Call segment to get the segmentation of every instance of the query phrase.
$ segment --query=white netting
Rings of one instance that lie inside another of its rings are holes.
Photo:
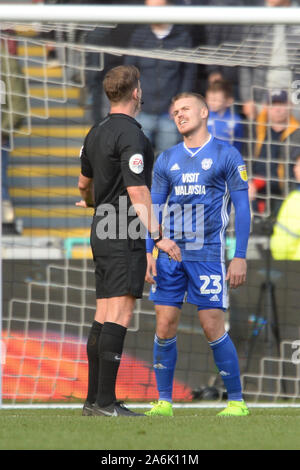
[[[7,106],[10,117],[5,124],[9,140],[5,145],[11,151],[14,147],[14,134],[32,135],[32,119],[47,120],[60,112],[52,106],[66,104],[72,92],[81,94],[86,91],[86,72],[100,72],[104,67],[104,57],[111,56],[119,57],[121,62],[124,56],[142,57],[187,63],[192,63],[211,66],[248,67],[255,69],[263,68],[270,62],[273,51],[273,35],[269,34],[256,38],[244,31],[238,42],[224,42],[216,46],[202,46],[190,48],[178,48],[171,50],[115,47],[111,45],[96,45],[86,44],[86,34],[94,30],[94,26],[86,24],[57,24],[36,24],[31,25],[4,23],[1,31],[11,30],[10,34],[6,32],[1,33],[2,46],[1,55],[3,63],[2,72],[3,76],[23,80],[23,91],[7,90],[11,101],[14,98],[23,98],[22,109],[13,109],[13,106]],[[293,71],[294,75],[300,74],[300,57],[298,48],[300,33],[300,28],[295,25],[286,45],[288,63],[284,66],[275,66],[280,70],[284,68]],[[239,140],[245,145],[244,160],[251,159],[255,153],[254,147],[257,138],[253,133],[254,122],[245,122],[241,116],[241,124],[248,128],[247,134]],[[291,104],[293,113],[299,104],[299,81],[295,80],[287,86],[292,100]],[[283,195],[285,198],[291,187],[290,172],[286,168],[285,177],[273,175],[272,180],[284,186]],[[265,84],[250,86],[249,96],[254,101],[257,93],[262,94],[269,91]],[[271,186],[267,183],[265,194],[261,195],[266,204],[265,215],[270,215]],[[13,41],[17,47],[18,54],[12,58],[18,64],[12,69],[9,52],[9,45]],[[98,56],[97,62],[92,64],[87,63],[87,55],[92,53]],[[49,53],[50,49],[55,50],[57,60],[55,64],[49,62]],[[51,40],[39,37],[43,34],[55,33]],[[13,121],[16,114],[23,120],[23,126],[19,127],[19,120]],[[278,194],[272,194],[273,199],[283,200]],[[252,177],[252,165],[250,161],[248,171]],[[289,137],[282,145],[290,146]],[[100,25],[96,29],[105,31],[105,27]],[[83,117],[83,113],[78,110],[78,115]],[[271,155],[267,158],[273,163]],[[107,28],[116,28],[114,24]],[[267,121],[266,126],[272,126]],[[283,164],[288,167],[286,160]],[[235,105],[242,104],[236,101]],[[102,38],[100,33],[99,42]]]
[[[62,23],[24,23],[6,22],[1,24],[1,62],[6,84],[6,103],[11,106],[14,98],[22,98],[23,106],[17,109],[7,106],[8,121],[3,129],[9,138],[3,147],[10,151],[9,181],[16,219],[22,227],[20,231],[22,235],[4,236],[2,243],[4,278],[3,337],[6,345],[6,362],[3,372],[3,398],[11,401],[60,400],[84,397],[86,382],[85,340],[94,314],[94,291],[93,268],[89,244],[90,211],[81,212],[73,203],[78,199],[77,180],[80,169],[78,155],[84,136],[93,122],[90,111],[91,104],[87,86],[87,71],[98,73],[104,70],[109,56],[121,64],[124,56],[141,57],[210,66],[249,67],[255,70],[265,67],[274,51],[271,36],[252,38],[245,33],[238,41],[224,41],[216,46],[200,45],[188,49],[181,47],[171,50],[123,47],[112,44],[87,44],[86,37],[95,30],[94,24]],[[146,288],[144,299],[138,302],[130,332],[139,331],[140,337],[129,334],[127,362],[124,367],[122,396],[137,399],[153,399],[154,381],[150,368],[154,327],[154,313],[152,304],[148,302]],[[261,347],[255,373],[247,371],[243,376],[245,390],[252,397],[288,397],[296,401],[299,397],[299,365],[295,366],[287,349],[292,343],[290,321],[287,317],[283,322],[289,341],[282,342],[280,355],[264,356]],[[177,375],[175,399],[190,399],[199,377],[206,383],[214,376],[214,366],[205,341],[199,342],[200,329],[193,311],[187,309],[179,329],[182,339]],[[292,178],[288,172],[277,178],[284,188],[282,195],[272,194],[271,182],[275,178],[267,172],[265,192],[260,197],[265,204],[264,212],[253,211],[267,217],[271,211],[270,199],[282,201],[289,191]],[[252,178],[255,145],[258,141],[254,131],[255,122],[242,117],[240,121],[250,131],[239,140],[244,146],[244,157]],[[293,27],[294,37],[287,43],[288,69],[300,74],[299,38],[298,27]],[[281,304],[282,316],[298,290],[294,283],[300,274],[294,269],[288,276],[296,277],[285,284],[284,300]],[[261,256],[260,247],[266,248],[269,239],[263,234],[250,240],[250,259],[257,263]],[[246,332],[249,313],[254,309],[252,288],[257,279],[252,279],[244,296],[249,311],[242,321]],[[18,64],[18,71],[12,71],[9,65],[11,44],[16,48],[13,58]],[[17,91],[10,84],[14,78],[23,80],[24,92]],[[134,384],[136,392],[132,393],[131,383],[138,369],[140,375]],[[101,29],[117,30],[117,25],[96,25]],[[98,61],[91,63],[86,59],[92,52]],[[289,137],[283,144],[288,153],[291,145]],[[21,125],[12,118],[15,113],[23,120]],[[228,239],[229,258],[232,253],[231,239]],[[55,62],[51,60],[49,52],[55,50]],[[242,102],[236,99],[233,107],[242,106]],[[259,91],[267,91],[266,85],[262,84]],[[279,364],[278,369],[272,370],[272,364]],[[268,163],[273,163],[272,156],[267,156]],[[257,90],[249,91],[253,99]],[[298,90],[296,82],[291,92]]]

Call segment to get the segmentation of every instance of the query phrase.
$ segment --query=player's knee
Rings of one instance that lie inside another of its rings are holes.
[[[163,319],[157,323],[156,334],[159,338],[163,339],[167,339],[171,338],[175,336],[177,332],[177,322],[173,320]]]
[[[206,337],[208,341],[214,341],[220,338],[225,332],[224,315],[223,311],[219,310],[204,310],[199,312],[199,317],[202,328]]]
[[[218,339],[223,335],[225,331],[223,323],[218,322],[210,320],[209,320],[202,322],[202,327],[205,335],[208,341],[214,341]]]
[[[156,335],[159,339],[163,339],[164,340],[169,339],[174,336],[168,331],[158,330],[156,330]]]

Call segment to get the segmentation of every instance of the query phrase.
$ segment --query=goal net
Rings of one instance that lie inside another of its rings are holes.
[[[3,403],[83,402],[87,389],[86,340],[95,312],[94,266],[89,245],[89,235],[92,211],[74,206],[79,197],[77,185],[80,168],[79,152],[86,134],[92,125],[107,113],[108,105],[101,84],[105,70],[123,63],[135,63],[140,69],[144,96],[151,97],[154,112],[149,102],[145,103],[140,119],[153,144],[156,154],[181,140],[168,113],[170,102],[166,92],[178,87],[178,91],[197,91],[206,96],[210,107],[209,125],[211,133],[234,144],[243,154],[251,184],[252,231],[248,252],[248,280],[245,286],[231,292],[226,324],[238,350],[245,398],[254,400],[287,398],[296,402],[300,397],[299,308],[300,250],[298,242],[298,256],[292,248],[300,236],[299,212],[295,211],[282,221],[276,220],[280,210],[292,191],[297,198],[297,183],[295,165],[300,154],[300,60],[299,49],[300,25],[291,9],[282,9],[282,25],[274,7],[266,16],[266,9],[226,9],[226,18],[233,18],[232,23],[221,19],[225,8],[202,9],[208,19],[195,22],[194,7],[163,7],[160,20],[166,27],[151,29],[151,12],[157,8],[130,6],[126,19],[124,7],[109,10],[109,19],[103,6],[89,11],[102,12],[97,21],[92,15],[78,19],[64,20],[53,8],[47,22],[42,9],[24,22],[2,12],[0,33],[1,76],[2,188],[6,187],[8,195],[2,191],[2,284],[1,395]],[[174,386],[174,401],[193,401],[225,398],[224,391],[194,306],[184,304],[178,332],[178,358]],[[152,358],[155,317],[153,305],[148,299],[149,287],[145,284],[144,297],[136,303],[133,319],[128,331],[117,383],[117,398],[143,402],[157,398]],[[232,258],[235,246],[234,224],[231,219],[226,240],[227,262]],[[191,90],[179,89],[185,77],[189,77]],[[23,5],[24,16],[29,5]]]

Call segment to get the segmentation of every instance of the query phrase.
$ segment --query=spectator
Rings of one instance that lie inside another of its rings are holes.
[[[53,29],[46,32],[42,32],[41,37],[49,42],[46,47],[47,53],[47,67],[58,67],[67,60],[68,65],[70,61],[69,56],[71,51],[67,49],[63,51],[62,47],[56,48],[55,43],[62,43],[67,41],[74,42],[78,40],[80,35],[80,30],[76,30],[76,28],[74,28],[74,24],[72,24],[66,33],[61,29]],[[44,0],[44,4],[57,5],[76,4],[80,4],[83,2],[80,0]]]
[[[107,70],[116,66],[122,64],[122,57],[116,56],[109,54],[104,54],[97,52],[87,52],[85,61],[86,67],[85,79],[86,81],[86,89],[91,107],[91,119],[94,124],[101,121],[109,111],[109,103],[101,85]],[[109,28],[101,27],[97,27],[88,33],[85,40],[86,44],[107,46],[112,45],[112,39],[113,31]],[[100,65],[103,58],[103,70]]]
[[[241,44],[242,40],[243,29],[241,25],[198,25],[190,26],[191,32],[193,39],[193,46],[198,47],[204,45],[217,49],[222,43]],[[235,101],[239,101],[239,79],[238,68],[219,64],[208,65],[198,65],[198,72],[197,91],[204,95],[207,86],[215,81],[224,79],[229,81],[232,84]],[[232,7],[261,6],[264,4],[264,0],[177,0],[177,5],[221,7]]]
[[[300,260],[300,179],[300,155],[296,158],[296,162],[293,168],[295,178],[297,184],[296,189],[291,192],[283,203],[279,211],[273,234],[271,238],[271,250],[273,258],[277,260]]]
[[[207,127],[210,133],[216,137],[225,140],[236,147],[241,153],[242,149],[243,127],[241,120],[242,118],[234,111],[233,104],[233,95],[230,83],[224,80],[212,82],[208,87],[206,93],[206,100],[209,110],[209,115]]]
[[[94,124],[102,120],[109,111],[109,103],[102,87],[102,82],[107,71],[116,66],[124,64],[124,57],[105,53],[93,52],[88,52],[85,57],[85,61],[87,69],[85,76],[87,97],[83,98],[90,102],[91,110],[91,119]],[[135,27],[135,24],[122,24],[112,27],[98,27],[87,33],[84,43],[97,46],[125,47],[128,46],[130,36]],[[105,0],[94,0],[88,3],[98,4],[127,4],[128,2],[124,0]],[[138,5],[143,3],[142,0],[135,0],[130,3]],[[101,63],[103,60],[103,68],[101,71]]]
[[[240,97],[243,103],[243,112],[248,119],[255,119],[257,112],[256,103],[266,103],[267,90],[286,88],[290,88],[293,81],[300,78],[299,74],[297,74],[292,70],[292,66],[296,63],[299,55],[299,47],[300,35],[299,26],[295,25],[276,25],[263,26],[259,25],[245,27],[244,32],[245,38],[256,42],[256,53],[258,58],[260,57],[263,64],[266,60],[266,46],[273,45],[268,47],[271,49],[269,64],[265,67],[241,67],[239,75],[239,91]],[[284,7],[299,6],[290,0],[265,0],[266,7]],[[260,42],[265,47],[260,47]]]
[[[207,40],[206,35],[207,31],[207,26],[199,24],[188,24],[190,25],[185,25],[191,37],[192,41],[192,48],[195,49],[199,47],[205,47]],[[204,96],[205,95],[207,80],[207,66],[204,64],[196,64],[197,73],[195,90]],[[208,5],[209,0],[173,0],[173,3],[178,6],[182,6],[193,7],[199,6],[204,7]]]
[[[243,27],[240,25],[206,25],[206,37],[207,45],[211,47],[217,47],[224,43],[237,44],[241,44],[243,35]],[[207,71],[207,84],[209,85],[215,81],[225,79],[232,83],[234,97],[236,101],[240,101],[239,90],[239,80],[238,67],[232,67],[224,65],[217,65],[207,65],[206,69]],[[233,7],[246,6],[244,0],[227,0],[224,6],[224,1],[218,0],[207,0],[207,5],[212,6],[225,7],[223,6]]]
[[[180,138],[173,120],[170,115],[171,98],[182,91],[194,91],[197,68],[194,64],[151,58],[132,56],[128,56],[124,59],[126,64],[135,65],[141,72],[141,84],[143,91],[143,103],[142,112],[138,115],[138,120],[142,126],[145,133],[151,142],[157,154],[168,148],[176,144]],[[180,25],[156,24],[142,26],[136,29],[132,36],[129,47],[155,50],[160,49],[172,50],[181,47],[190,48],[192,43],[191,37],[185,27]],[[170,4],[170,0],[145,0],[146,6],[165,6]]]
[[[290,113],[290,109],[287,91],[283,90],[273,91],[270,95],[270,104],[264,108],[258,116],[256,128],[256,141],[252,166],[253,179],[249,184],[249,194],[250,198],[253,202],[253,209],[260,213],[264,213],[266,209],[266,195],[270,200],[270,209],[272,215],[276,215],[281,202],[287,195],[291,188],[290,181],[292,177],[292,165],[300,154],[300,124],[294,116]],[[264,195],[265,200],[261,200],[259,195]]]
[[[1,122],[2,144],[1,152],[2,176],[2,234],[18,234],[15,227],[15,217],[14,210],[9,193],[8,177],[7,172],[9,161],[9,153],[12,145],[10,141],[13,132],[21,126],[26,109],[26,94],[25,81],[22,76],[22,72],[19,63],[13,54],[17,53],[15,41],[9,40],[1,40],[0,49],[4,54],[1,53],[1,78],[0,82],[1,98]]]

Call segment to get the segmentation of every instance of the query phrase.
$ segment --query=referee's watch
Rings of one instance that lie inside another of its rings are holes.
[[[158,237],[154,238],[154,243],[155,245],[162,240],[163,237],[160,235]]]
[[[153,240],[155,245],[162,240],[162,235],[160,230],[157,230],[157,231],[151,234]]]

